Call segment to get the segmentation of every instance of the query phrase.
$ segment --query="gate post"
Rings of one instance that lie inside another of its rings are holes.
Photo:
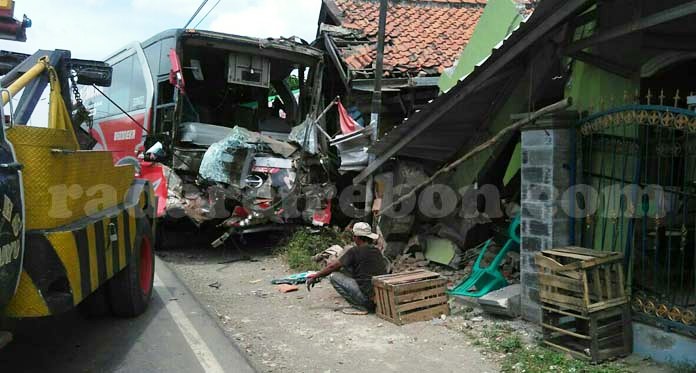
[[[570,242],[569,235],[570,219],[562,208],[564,196],[568,196],[566,192],[570,186],[571,170],[576,172],[577,167],[571,166],[571,160],[575,160],[571,139],[576,139],[571,133],[575,128],[578,118],[577,112],[566,111],[548,115],[538,120],[533,124],[522,129],[521,138],[522,146],[521,179],[521,283],[522,287],[521,308],[523,318],[536,323],[541,322],[541,306],[539,302],[539,288],[534,257],[537,252],[559,246],[568,246]]]

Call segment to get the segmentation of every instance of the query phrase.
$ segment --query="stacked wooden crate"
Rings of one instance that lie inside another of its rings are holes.
[[[624,287],[623,255],[619,253],[598,251],[574,247],[567,247],[543,251],[536,255],[536,263],[539,269],[539,295],[542,306],[542,326],[545,344],[549,346],[577,357],[595,362],[628,355],[632,352],[632,336],[630,307]]]
[[[449,309],[446,285],[447,280],[437,273],[424,270],[416,270],[390,275],[377,276],[372,279],[375,293],[376,314],[381,318],[399,325],[419,321],[424,321],[439,317],[444,314],[449,316]]]

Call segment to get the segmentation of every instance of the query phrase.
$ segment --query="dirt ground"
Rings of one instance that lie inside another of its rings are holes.
[[[218,263],[240,256],[234,252],[224,256],[218,251],[194,249],[161,252],[160,255],[197,296],[200,302],[219,318],[224,329],[247,353],[260,372],[474,372],[481,373],[498,371],[498,365],[471,345],[471,341],[462,333],[428,322],[417,323],[399,327],[372,315],[362,316],[348,316],[339,311],[347,304],[335,293],[326,279],[309,292],[302,286],[299,291],[282,294],[269,281],[291,273],[279,257],[272,255],[271,250],[259,249],[247,252],[254,260],[222,264]]]
[[[474,372],[478,373],[497,372],[506,355],[485,349],[478,341],[478,337],[501,324],[518,332],[526,342],[533,342],[539,337],[535,327],[520,320],[505,320],[489,316],[465,305],[453,304],[453,315],[444,319],[411,324],[399,327],[372,315],[364,316],[348,316],[339,311],[347,305],[334,291],[328,281],[324,280],[309,292],[301,284],[299,291],[283,294],[270,281],[292,273],[281,258],[273,253],[273,241],[258,244],[261,240],[255,240],[254,244],[244,245],[244,252],[201,249],[204,245],[187,244],[188,248],[171,249],[158,253],[197,296],[202,305],[220,320],[221,325],[230,338],[234,339],[260,372]],[[636,357],[630,357],[631,371],[662,373],[670,371]],[[245,256],[253,260],[228,262]]]

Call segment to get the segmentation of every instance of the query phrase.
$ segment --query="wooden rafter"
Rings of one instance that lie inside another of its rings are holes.
[[[611,28],[605,31],[601,31],[596,34],[573,43],[566,48],[567,54],[573,54],[601,43],[609,41],[619,37],[643,30],[688,16],[696,13],[696,1],[689,1],[689,2],[652,14],[616,27]]]

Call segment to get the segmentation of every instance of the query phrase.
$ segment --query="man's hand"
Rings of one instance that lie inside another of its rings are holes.
[[[315,274],[311,274],[307,275],[306,280],[307,290],[310,291],[311,291],[311,287],[313,287],[320,279],[320,278],[317,273],[313,273]]]

